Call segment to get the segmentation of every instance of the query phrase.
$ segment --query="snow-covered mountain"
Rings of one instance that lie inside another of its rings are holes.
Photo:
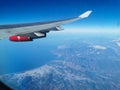
[[[89,45],[89,42],[85,43],[86,42],[78,42],[74,41],[74,42],[67,44],[59,45],[57,49],[52,51],[57,57],[56,60],[54,60],[43,66],[33,70],[17,73],[2,75],[4,76],[0,76],[0,80],[4,81],[8,85],[12,88],[16,90],[120,90],[120,55],[119,57],[120,50],[119,52],[120,48],[115,42],[108,42],[107,44],[101,45],[103,44],[99,45],[98,43],[90,43]]]

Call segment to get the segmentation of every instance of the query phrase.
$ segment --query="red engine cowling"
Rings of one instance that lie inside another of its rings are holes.
[[[31,41],[33,40],[29,37],[25,36],[10,36],[9,39],[11,41],[17,41],[15,42],[22,41]]]

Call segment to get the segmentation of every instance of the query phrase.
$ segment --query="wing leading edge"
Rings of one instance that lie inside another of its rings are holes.
[[[31,36],[29,35],[33,34],[37,37],[38,34],[39,36],[41,32],[42,34],[44,33],[46,37],[46,33],[50,31],[57,31],[62,30],[60,26],[64,24],[76,21],[82,19],[86,18],[93,12],[91,11],[86,11],[86,12],[77,17],[63,20],[55,21],[47,22],[43,23],[39,22],[33,23],[20,24],[8,25],[0,25],[0,39],[1,39],[12,36],[13,35],[18,35],[22,36],[23,35],[27,35]]]

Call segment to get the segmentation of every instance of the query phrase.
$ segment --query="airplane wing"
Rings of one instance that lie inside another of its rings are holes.
[[[5,25],[0,25],[0,39],[2,39],[8,37],[9,37],[10,40],[14,39],[16,35],[16,38],[18,38],[18,41],[22,41],[20,40],[21,36],[22,38],[29,37],[33,39],[36,38],[46,37],[46,33],[50,31],[59,31],[63,29],[60,27],[60,26],[64,24],[79,20],[85,18],[86,18],[93,12],[91,11],[86,11],[86,12],[77,17],[73,18],[66,19],[64,20],[54,21],[42,23],[40,22],[31,23],[21,24]],[[11,38],[10,36],[14,36],[13,35],[15,36]],[[26,39],[25,41],[27,41]],[[18,36],[20,37],[17,37]],[[24,42],[24,39],[23,40]]]

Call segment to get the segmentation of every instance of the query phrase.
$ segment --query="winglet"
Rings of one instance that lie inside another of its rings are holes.
[[[80,15],[79,18],[86,18],[93,12],[91,11],[86,11],[86,12]]]

